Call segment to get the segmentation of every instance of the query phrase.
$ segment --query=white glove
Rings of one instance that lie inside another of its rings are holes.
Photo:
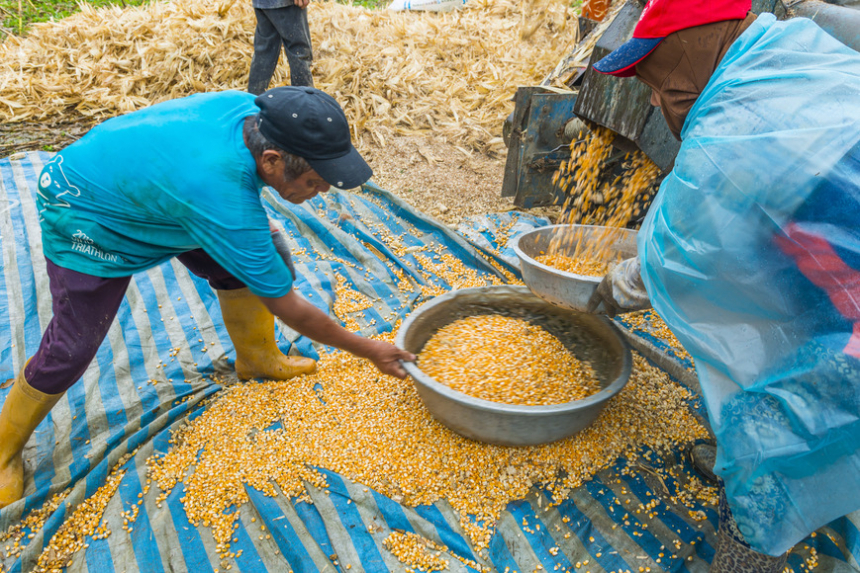
[[[651,308],[650,301],[641,278],[639,258],[635,257],[621,262],[611,269],[609,273],[605,276],[589,300],[587,307],[588,312],[595,312],[601,303],[607,315],[614,318],[615,314]]]

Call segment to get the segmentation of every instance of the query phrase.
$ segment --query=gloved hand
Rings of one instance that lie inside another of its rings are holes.
[[[613,318],[616,314],[651,308],[650,301],[641,278],[639,258],[635,257],[623,261],[616,265],[603,279],[587,303],[587,312],[595,312],[602,302],[606,314]]]
[[[273,228],[271,234],[274,245],[278,253],[284,261],[289,269],[293,279],[295,281],[297,277],[296,271],[291,256],[291,252],[283,235],[277,230]]]

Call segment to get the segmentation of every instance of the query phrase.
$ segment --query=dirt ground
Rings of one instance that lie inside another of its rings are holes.
[[[469,153],[446,142],[442,137],[399,136],[391,139],[384,148],[370,147],[364,150],[364,154],[374,171],[373,179],[378,185],[402,198],[421,211],[433,216],[450,225],[455,225],[465,216],[506,211],[513,208],[512,199],[500,198],[505,157],[492,157],[474,152]]]
[[[494,157],[476,152],[470,152],[449,143],[443,137],[427,136],[395,136],[388,139],[384,148],[371,143],[362,147],[362,153],[374,171],[373,181],[422,211],[455,228],[465,216],[502,212],[515,209],[511,198],[501,198],[501,192],[505,159],[504,155]],[[85,122],[59,122],[55,123],[26,123],[0,124],[0,159],[21,151],[35,150],[58,151],[82,137],[93,124]],[[534,209],[533,214],[555,218],[557,209]]]
[[[58,151],[82,137],[95,123],[83,121],[74,122],[32,122],[0,123],[0,158],[4,158],[17,152],[33,150]]]

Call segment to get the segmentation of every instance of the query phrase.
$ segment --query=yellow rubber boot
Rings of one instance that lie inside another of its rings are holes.
[[[240,379],[257,378],[275,380],[284,380],[303,374],[310,374],[316,371],[316,360],[304,357],[293,357],[284,355],[276,345],[274,333],[274,317],[259,298],[246,288],[231,290],[221,290],[217,291],[225,325],[236,350],[237,356],[235,364],[236,372]]]
[[[23,367],[15,380],[14,384],[3,405],[0,415],[0,509],[20,499],[23,495],[24,476],[22,452],[27,441],[40,422],[44,419],[63,394],[48,395],[32,387],[26,382]]]

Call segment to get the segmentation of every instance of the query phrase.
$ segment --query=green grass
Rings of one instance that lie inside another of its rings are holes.
[[[8,34],[24,35],[30,24],[63,18],[78,11],[78,0],[0,0],[0,40]],[[82,0],[94,7],[100,7],[112,5],[125,6],[135,6],[143,4],[148,0]],[[379,8],[387,5],[390,0],[355,0],[351,3],[369,8]],[[347,4],[351,2],[340,0]]]
[[[77,0],[0,0],[0,25],[6,33],[24,34],[30,24],[34,23],[63,18],[79,10]],[[95,7],[99,7],[111,5],[132,6],[143,4],[147,0],[86,0],[87,3]]]
[[[387,6],[390,2],[390,0],[356,0],[352,2],[341,2],[347,4],[352,4],[372,9],[379,8],[383,8]]]

